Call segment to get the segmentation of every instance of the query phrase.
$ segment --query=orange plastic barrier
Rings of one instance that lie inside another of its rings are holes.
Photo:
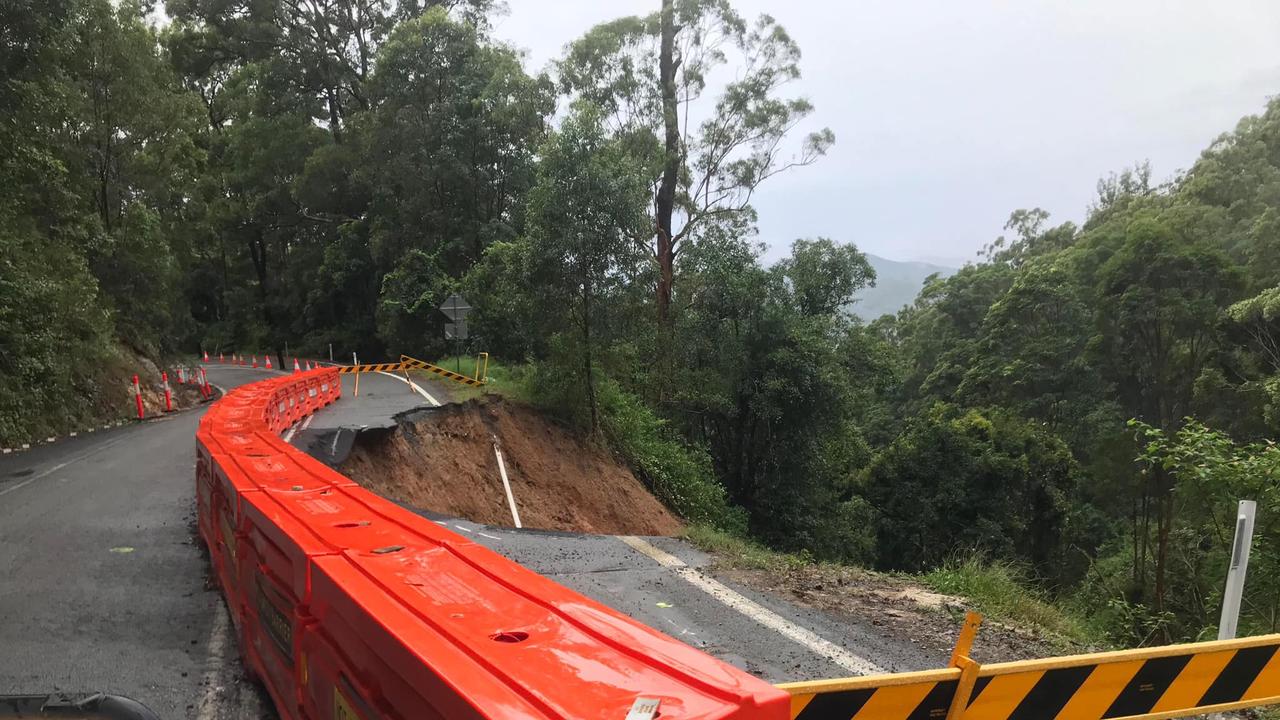
[[[285,720],[554,719],[625,720],[638,698],[659,699],[661,720],[782,720],[789,717],[789,694],[559,585],[370,492],[281,440],[278,433],[341,396],[338,370],[323,368],[253,383],[231,391],[208,411],[197,434],[197,523],[234,619],[246,665],[263,681]]]

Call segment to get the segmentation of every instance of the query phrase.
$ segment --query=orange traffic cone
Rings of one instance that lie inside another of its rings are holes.
[[[295,355],[294,368],[294,373],[298,373],[302,371],[298,358]]]
[[[209,361],[209,356],[206,350],[203,353],[203,362],[208,363]]]
[[[266,355],[265,358],[265,365],[266,369],[272,369],[273,367],[271,360],[270,355]]]
[[[306,369],[309,371],[313,370],[315,367],[310,360],[307,363]]]
[[[256,354],[252,356],[252,365],[253,369],[258,367],[258,362]]]

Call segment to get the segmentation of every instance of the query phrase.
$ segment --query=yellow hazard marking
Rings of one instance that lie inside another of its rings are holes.
[[[973,634],[965,632],[953,654],[952,669],[779,685],[791,694],[791,716],[796,720],[1017,720],[1034,717],[1049,720],[1098,720],[1114,718],[1159,720],[1280,703],[1280,635],[993,664],[983,667],[967,656]]]
[[[404,369],[404,363],[387,363],[363,364],[339,367],[339,374],[383,372],[387,372]]]
[[[401,360],[404,367],[406,368],[423,370],[469,386],[478,386],[486,384],[483,374],[478,378],[469,377],[403,354]],[[485,372],[487,372],[487,352],[484,360]]]
[[[894,711],[903,708],[917,708],[931,691],[936,687],[937,683],[885,687],[876,691],[856,715],[862,718],[872,718],[893,717],[902,713]]]
[[[1243,696],[1247,699],[1260,699],[1280,696],[1280,651],[1278,651],[1264,668]]]
[[[1177,682],[1164,693],[1152,709],[1153,714],[1196,706],[1205,693],[1220,675],[1236,653],[1229,650],[1195,655],[1177,677]]]
[[[1006,718],[1014,711],[1044,674],[1042,671],[1012,675],[993,679],[977,697],[972,699],[970,706],[963,716],[966,720],[980,720],[986,718]]]
[[[1061,712],[1063,717],[1101,717],[1114,701],[1116,694],[1115,688],[1123,688],[1132,680],[1143,664],[1139,661],[1102,664],[1095,669],[1063,708]]]

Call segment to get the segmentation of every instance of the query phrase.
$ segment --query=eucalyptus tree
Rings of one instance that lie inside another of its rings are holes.
[[[814,109],[806,99],[782,97],[785,86],[800,77],[798,45],[774,19],[764,14],[750,24],[725,0],[663,0],[658,12],[642,17],[625,17],[598,25],[572,44],[557,68],[565,91],[591,102],[605,111],[607,126],[635,153],[650,185],[652,207],[649,226],[637,241],[644,243],[656,266],[656,313],[661,324],[669,325],[677,261],[684,245],[695,240],[706,227],[720,221],[739,222],[752,219],[751,198],[764,181],[790,168],[812,163],[827,151],[835,139],[829,128],[811,132],[793,149],[787,139]],[[733,62],[732,79],[720,83],[721,69]]]

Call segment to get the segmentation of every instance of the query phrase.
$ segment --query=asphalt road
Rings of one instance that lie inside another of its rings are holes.
[[[624,539],[615,537],[496,528],[422,511],[428,517],[536,571],[670,635],[773,683],[942,667],[948,660],[884,633],[880,628],[802,607],[716,577],[708,567],[710,558],[684,541],[671,538]],[[346,456],[357,431],[394,426],[393,416],[428,402],[395,376],[362,375],[360,395],[354,396],[351,375],[344,376],[343,400],[317,413],[307,430],[298,432],[292,442],[322,460],[336,465]],[[441,380],[415,380],[430,396],[442,398]]]
[[[206,587],[207,563],[194,541],[194,437],[202,408],[140,424],[83,435],[0,459],[0,694],[99,691],[125,695],[139,700],[167,719],[255,718],[263,715],[255,690],[240,680],[241,671],[221,595]],[[226,388],[269,376],[260,370],[209,367],[210,381]]]
[[[137,698],[165,718],[197,720],[268,717],[259,692],[244,680],[221,596],[207,584],[208,565],[194,539],[194,436],[202,408],[140,424],[81,436],[0,459],[0,694],[103,691]],[[435,515],[434,520],[471,537],[541,573],[739,667],[773,682],[936,667],[943,662],[863,626],[726,583],[705,569],[707,557],[684,542],[667,538],[620,538],[495,528]],[[396,413],[433,402],[441,394],[433,382],[419,380],[420,393],[396,377],[364,375],[356,398],[353,377],[344,375],[344,398],[289,435],[294,443],[323,459],[336,460],[361,428],[388,427]],[[226,388],[270,376],[266,371],[212,365],[208,372],[211,382]]]

